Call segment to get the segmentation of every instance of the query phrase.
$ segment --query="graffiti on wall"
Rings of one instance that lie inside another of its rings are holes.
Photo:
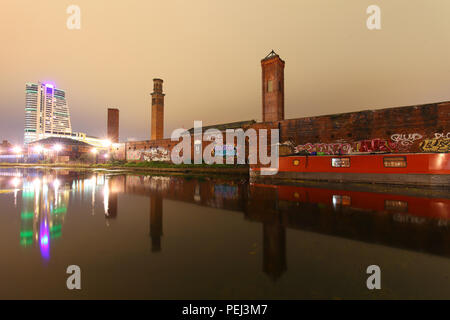
[[[424,139],[424,135],[417,133],[398,133],[391,135],[390,140],[378,138],[374,139],[351,142],[323,143],[309,143],[298,145],[293,148],[294,153],[323,154],[328,155],[338,155],[364,153],[418,152],[450,152],[450,132],[446,133],[435,133],[430,139]]]
[[[161,147],[155,147],[147,149],[128,150],[127,157],[128,160],[147,161],[170,161],[170,154],[168,149]]]
[[[437,139],[450,139],[450,132],[445,133],[441,132],[442,133],[435,133],[435,134],[434,138]]]
[[[346,154],[350,153],[351,147],[351,145],[347,143],[328,143],[330,144],[322,143],[308,143],[303,145],[299,145],[294,148],[295,153],[303,153],[301,152],[314,153],[337,154],[341,153],[342,154]]]
[[[422,139],[424,137],[420,134],[416,133],[411,133],[413,134],[394,134],[391,136],[391,140],[395,142],[404,146],[409,146],[413,144],[415,142],[414,141]]]
[[[390,142],[384,139],[372,139],[370,140],[364,140],[351,143],[314,143],[316,144],[308,143],[303,145],[299,145],[294,148],[295,153],[299,153],[306,152],[311,154],[315,153],[320,154],[330,154],[330,155],[359,153],[370,152],[394,152],[399,150],[397,143]]]
[[[425,152],[450,152],[450,138],[446,138],[442,139],[427,139],[420,143],[420,149]]]

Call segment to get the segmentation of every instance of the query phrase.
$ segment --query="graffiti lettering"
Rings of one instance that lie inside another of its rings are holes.
[[[450,132],[445,133],[447,134],[443,133],[435,133],[435,137],[433,138],[438,139],[450,139]]]
[[[299,153],[305,151],[309,153],[318,152],[316,153],[335,154],[347,154],[351,152],[351,145],[347,143],[333,143],[329,144],[321,143],[314,144],[308,143],[304,145],[300,145],[294,148],[295,153]]]
[[[356,148],[354,148],[355,152],[390,152],[395,151],[397,145],[382,139],[374,139],[370,140],[364,140],[356,143]]]
[[[164,148],[160,147],[156,147],[158,148],[151,148],[147,150],[143,149],[128,151],[127,157],[129,160],[150,161],[170,161],[170,155],[168,150]]]
[[[404,146],[410,146],[414,141],[422,139],[423,136],[421,134],[415,133],[411,133],[413,134],[393,134],[391,137],[392,141],[393,141],[400,144]]]
[[[450,150],[450,137],[449,139],[445,138],[447,139],[428,139],[423,141],[420,145],[420,149],[425,152],[449,152]]]
[[[316,153],[333,155],[344,154],[376,152],[391,152],[399,150],[398,144],[382,139],[374,139],[370,140],[364,140],[352,143],[332,143],[328,144],[322,143],[315,143],[317,144],[308,143],[303,145],[299,145],[293,149],[296,154],[297,153],[305,152],[310,153]]]

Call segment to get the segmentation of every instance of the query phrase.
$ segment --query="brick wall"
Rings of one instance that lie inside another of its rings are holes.
[[[389,152],[450,152],[450,102],[423,105],[391,108],[313,117],[293,119],[268,123],[266,125],[279,126],[280,130],[280,141],[290,148],[292,152],[300,152],[333,154],[346,153]]]
[[[280,155],[284,155],[299,152],[306,152],[310,154],[345,154],[398,152],[450,152],[450,102],[432,104],[347,113],[323,116],[293,119],[271,122],[257,123],[242,129],[246,130],[252,128],[256,130],[280,128]],[[127,142],[126,147],[127,160],[148,161],[170,161],[170,152],[178,142],[166,139]],[[194,142],[192,136],[191,143],[191,156],[194,157]],[[246,143],[246,158],[252,150]],[[203,149],[211,143],[203,140],[202,145]],[[270,145],[270,130],[268,130],[268,145]]]

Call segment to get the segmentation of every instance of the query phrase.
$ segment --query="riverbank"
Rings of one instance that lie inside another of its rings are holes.
[[[0,163],[0,168],[58,168],[77,169],[81,170],[86,169],[94,169],[117,170],[129,172],[150,173],[183,174],[199,174],[203,175],[207,174],[222,175],[229,175],[248,176],[249,172],[249,169],[247,165],[240,165],[214,164],[210,165],[204,164],[175,164],[155,162],[142,163],[131,163],[133,162],[120,164],[115,163],[93,164],[68,164],[62,163],[40,164],[16,163]]]

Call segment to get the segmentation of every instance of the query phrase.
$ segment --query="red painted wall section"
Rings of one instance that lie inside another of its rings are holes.
[[[333,158],[345,158],[345,156],[334,157],[332,156],[314,156],[310,157],[304,156],[280,157],[279,171],[296,172],[328,172],[351,173],[378,173],[387,174],[391,173],[396,174],[450,174],[450,153],[446,154],[427,154],[399,154],[395,156],[389,155],[372,155],[350,156],[350,167],[332,167],[331,163]],[[400,157],[405,157],[407,163],[406,167],[384,167],[384,159]]]

